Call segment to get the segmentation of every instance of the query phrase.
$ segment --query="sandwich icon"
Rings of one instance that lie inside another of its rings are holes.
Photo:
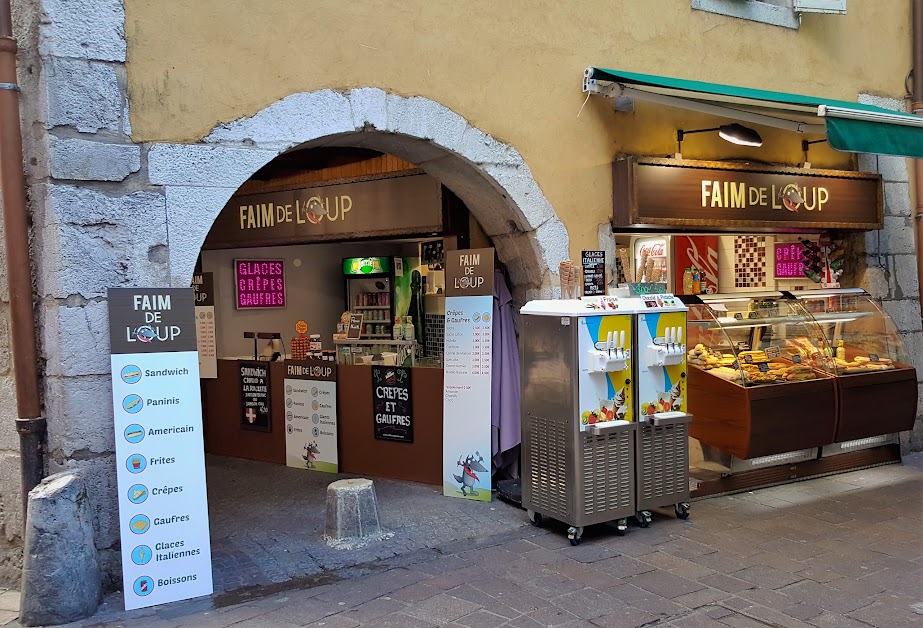
[[[137,438],[143,436],[144,434],[143,430],[132,430],[134,431],[127,432],[125,435],[127,439]]]

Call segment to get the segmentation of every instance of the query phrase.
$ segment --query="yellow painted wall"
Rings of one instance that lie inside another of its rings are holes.
[[[370,0],[126,0],[127,64],[133,138],[137,141],[196,141],[218,124],[253,114],[289,94],[329,88],[377,87],[406,96],[421,95],[448,106],[475,126],[518,149],[570,233],[573,253],[596,245],[596,226],[608,220],[611,204],[610,164],[616,152],[661,155],[675,152],[674,129],[713,126],[714,118],[638,103],[634,114],[613,113],[611,101],[593,96],[578,117],[585,96],[579,88],[584,67],[591,65],[852,100],[862,92],[902,98],[904,77],[910,65],[910,3],[903,0],[853,1],[846,16],[806,15],[799,32],[690,9],[690,0],[586,0],[578,3],[547,0],[410,0],[385,2]],[[687,139],[682,150],[686,158],[713,159],[747,158],[796,164],[801,159],[800,138],[795,134],[759,128],[765,140],[762,149],[744,149],[701,134]],[[810,160],[819,167],[850,167],[851,156],[815,144]]]

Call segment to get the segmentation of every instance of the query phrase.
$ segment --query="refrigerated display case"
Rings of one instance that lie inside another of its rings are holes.
[[[910,366],[899,334],[892,320],[863,289],[831,289],[793,292],[789,294],[800,303],[815,322],[821,333],[820,342],[801,347],[801,357],[816,367],[834,374],[838,397],[838,413],[834,444],[826,448],[824,453],[829,454],[895,442],[897,432],[912,429],[916,416],[918,394],[916,371]]]
[[[345,279],[346,309],[351,313],[363,315],[362,339],[392,339],[394,316],[394,283],[392,258],[387,257],[344,258],[342,267]]]
[[[688,370],[689,412],[694,416],[689,433],[700,442],[732,456],[729,466],[732,472],[816,458],[817,448],[834,442],[837,422],[837,401],[835,380],[825,361],[814,362],[803,357],[806,346],[825,342],[820,328],[800,303],[779,291],[741,294],[683,296],[683,300],[688,306]]]

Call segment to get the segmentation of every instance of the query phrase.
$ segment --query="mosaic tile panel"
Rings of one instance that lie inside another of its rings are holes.
[[[761,288],[767,286],[767,270],[766,253],[767,249],[766,236],[746,235],[742,236],[735,236],[734,244],[735,256],[735,288]]]
[[[445,316],[436,314],[425,314],[425,326],[424,331],[427,357],[442,357],[444,353]]]

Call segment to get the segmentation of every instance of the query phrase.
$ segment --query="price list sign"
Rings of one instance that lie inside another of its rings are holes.
[[[216,330],[213,273],[204,273],[193,276],[192,288],[195,292],[195,310],[197,343],[200,377],[212,379],[217,378]]]
[[[194,289],[162,289],[122,288],[108,290],[112,379],[124,599],[126,611],[211,594],[213,590],[208,517],[194,295]]]
[[[485,472],[481,463],[486,455],[488,468],[491,449],[491,399],[494,249],[479,249],[446,252],[446,320],[444,354],[444,432],[443,455],[444,495],[482,501],[491,501],[491,478],[489,468]]]
[[[598,296],[606,294],[605,259],[605,251],[598,250],[596,251],[583,251],[582,256],[583,278],[583,296]]]
[[[320,360],[290,361],[285,362],[286,374],[284,382],[285,400],[285,427],[286,463],[289,467],[334,473],[338,473],[336,363]]]

